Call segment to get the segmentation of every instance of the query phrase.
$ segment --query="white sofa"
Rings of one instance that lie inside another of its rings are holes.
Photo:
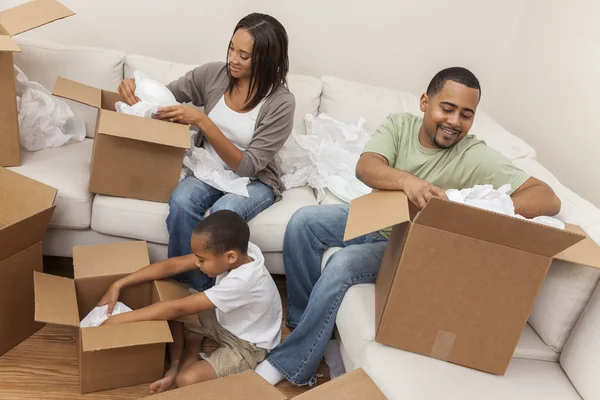
[[[508,370],[505,376],[495,376],[384,346],[375,342],[374,309],[374,285],[359,285],[350,289],[343,302],[337,320],[337,333],[346,369],[362,367],[390,399],[600,399],[600,389],[595,380],[600,374],[600,318],[600,292],[594,295],[600,276],[600,271],[555,261],[550,270]],[[73,110],[85,119],[89,137],[82,143],[70,144],[60,148],[23,153],[23,165],[12,169],[58,188],[57,207],[44,242],[44,251],[46,255],[71,256],[72,246],[141,239],[148,241],[152,260],[165,259],[168,236],[165,223],[169,205],[87,193],[89,167],[96,113],[83,105],[71,103]],[[165,84],[194,67],[111,50],[66,46],[18,38],[23,52],[16,56],[16,63],[30,78],[51,89],[58,75],[104,89],[115,90],[123,77],[131,77],[133,70],[140,70]],[[402,111],[419,113],[417,97],[407,93],[364,85],[332,77],[319,78],[291,75],[288,82],[297,102],[295,129],[304,132],[303,116],[309,114],[325,113],[344,122],[353,123],[360,117],[367,118],[366,129],[372,132],[388,113]],[[559,217],[565,221],[581,225],[596,241],[600,241],[600,210],[567,189],[537,161],[535,151],[523,141],[508,132],[480,110],[472,131],[525,170],[550,184],[561,198],[564,206]],[[294,211],[303,206],[316,205],[317,201],[311,188],[305,187],[285,191],[283,200],[259,215],[250,222],[253,241],[264,251],[269,270],[273,273],[284,273],[281,253],[285,227]],[[340,203],[338,199],[329,194],[322,204]],[[337,250],[329,249],[327,257]]]

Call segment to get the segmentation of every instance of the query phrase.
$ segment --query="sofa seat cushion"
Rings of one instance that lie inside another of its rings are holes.
[[[356,365],[368,344],[375,341],[375,284],[361,284],[350,287],[341,304],[336,320],[338,332],[350,359]],[[523,332],[514,353],[513,358],[530,359],[558,362],[559,354],[548,347],[527,323]],[[330,256],[329,252],[326,256]]]
[[[456,400],[508,400],[582,400],[558,363],[513,358],[504,376],[500,376],[479,371],[375,343],[367,345],[357,366],[363,368],[387,397],[391,400],[431,400],[435,399]]]
[[[164,244],[168,244],[169,235],[166,226],[166,220],[169,210],[168,204],[101,195],[97,195],[94,200],[91,225],[94,230],[104,234],[131,238]],[[263,252],[281,252],[283,248],[283,238],[288,221],[296,210],[304,206],[317,205],[316,199],[311,189],[307,187],[299,187],[283,192],[283,199],[262,212],[249,222],[251,230],[251,240],[260,247]]]
[[[322,89],[322,84],[320,80],[309,76],[297,75],[289,74],[288,79],[289,90],[295,95],[296,107],[294,121],[294,127],[298,133],[305,134],[305,127],[304,118],[306,114],[312,114],[316,117],[319,106]],[[168,84],[172,81],[177,79],[197,66],[195,65],[176,63],[145,56],[132,54],[127,56],[125,64],[125,77],[132,78],[135,70],[141,71],[150,77],[164,84]]]
[[[90,227],[93,196],[88,190],[90,171],[90,162],[93,145],[93,140],[85,139],[80,143],[69,143],[59,148],[48,148],[33,152],[22,150],[22,165],[9,169],[58,189],[56,200],[56,207],[49,226],[53,228],[85,229]]]

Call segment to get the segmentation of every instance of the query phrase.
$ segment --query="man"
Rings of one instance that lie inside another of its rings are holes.
[[[497,188],[509,182],[516,213],[529,218],[541,215],[556,215],[560,210],[561,202],[549,186],[525,173],[500,154],[473,136],[467,136],[472,125],[481,94],[480,83],[471,72],[463,68],[450,68],[441,71],[434,77],[420,100],[420,107],[424,114],[423,119],[406,113],[391,114],[383,123],[367,144],[357,165],[356,172],[358,178],[373,189],[403,190],[413,204],[422,209],[431,197],[446,198],[445,190],[469,188],[477,184],[491,184]],[[343,238],[349,209],[348,205],[306,207],[297,211],[288,225],[284,241],[284,257],[289,303],[286,325],[296,329],[255,370],[273,385],[285,378],[297,385],[311,384],[327,344],[331,337],[340,303],[349,287],[356,284],[374,283],[389,235],[390,229],[344,242]],[[343,248],[333,255],[321,273],[321,263],[324,251],[335,246]]]

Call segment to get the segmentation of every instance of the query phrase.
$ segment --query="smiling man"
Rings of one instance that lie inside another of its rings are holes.
[[[481,95],[480,83],[468,69],[455,67],[437,73],[419,102],[423,118],[406,113],[390,114],[367,144],[357,165],[356,174],[359,179],[374,189],[404,191],[412,202],[422,209],[432,197],[446,198],[445,190],[452,188],[463,189],[479,184],[490,184],[497,188],[505,184],[511,184],[510,192],[517,213],[529,218],[541,215],[556,215],[560,210],[560,201],[548,185],[532,177],[518,168],[509,160],[468,133],[473,123]],[[349,287],[358,284],[375,282],[390,232],[389,229],[344,242],[343,238],[349,209],[348,205],[304,207],[295,213],[287,227],[284,242],[284,258],[289,304],[286,324],[295,329],[255,370],[273,384],[285,378],[297,385],[311,384],[326,346],[331,337],[340,303]],[[332,247],[343,247],[331,257],[321,272],[321,262],[325,250]]]

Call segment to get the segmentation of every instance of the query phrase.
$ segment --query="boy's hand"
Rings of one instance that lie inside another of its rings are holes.
[[[112,316],[110,317],[101,324],[102,325],[111,325],[115,324],[124,323],[125,322],[122,317],[125,314],[117,314],[119,315]]]
[[[119,298],[120,294],[120,288],[118,284],[114,283],[104,295],[100,300],[97,305],[99,307],[104,305],[108,305],[107,313],[109,317],[111,316],[115,305]]]

